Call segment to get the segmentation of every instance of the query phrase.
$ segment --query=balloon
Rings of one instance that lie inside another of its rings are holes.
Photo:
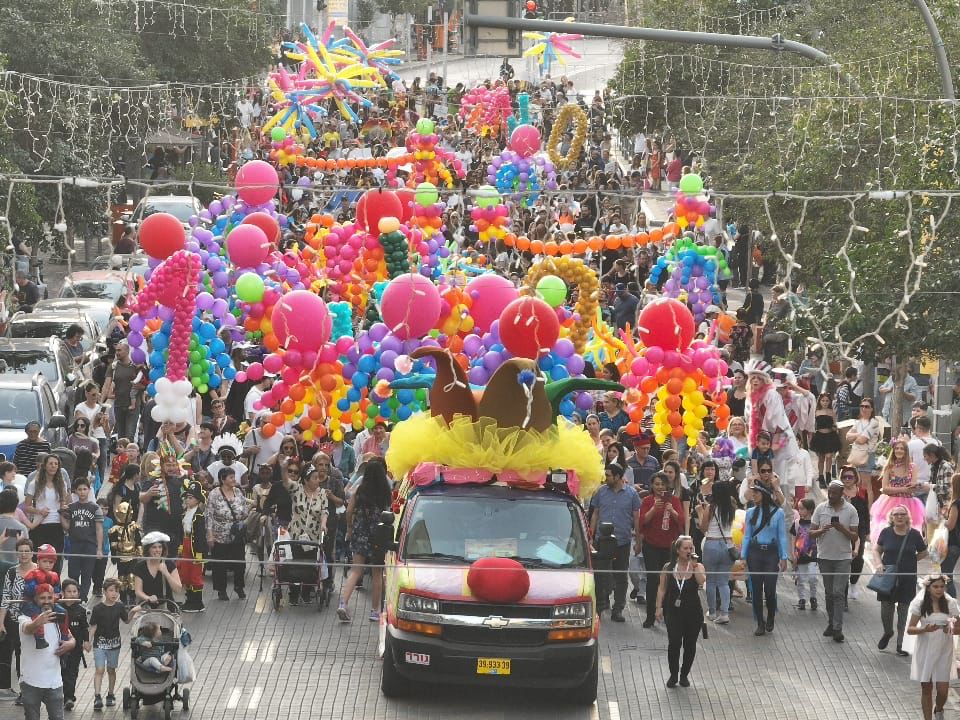
[[[695,324],[693,316],[688,308],[678,301],[671,298],[664,298],[653,301],[640,312],[637,325],[641,341],[647,348],[658,347],[666,351],[686,350],[693,338],[695,331]]]
[[[390,281],[381,299],[381,309],[383,320],[395,336],[403,340],[422,337],[430,331],[440,318],[441,300],[438,289],[430,280],[419,274],[410,273],[399,276]]]
[[[536,359],[551,349],[559,336],[559,322],[555,311],[545,302],[539,298],[519,297],[505,307],[500,316],[499,331],[502,344],[515,356]]]
[[[264,295],[264,283],[262,279],[254,273],[249,272],[243,274],[237,279],[235,287],[237,296],[240,300],[251,303],[256,303],[261,301]]]
[[[270,250],[270,243],[267,236],[259,226],[241,224],[233,229],[229,234],[226,241],[228,255],[231,261],[238,267],[254,267],[266,260]]]
[[[474,197],[474,200],[477,206],[485,209],[495,207],[500,204],[501,200],[499,192],[492,185],[483,185],[478,188]]]
[[[466,290],[473,300],[470,312],[479,333],[488,332],[493,322],[499,318],[504,308],[518,296],[518,290],[508,279],[494,274],[484,274],[474,278],[466,285]]]
[[[703,191],[703,181],[700,175],[695,173],[689,173],[681,177],[679,185],[679,190],[687,195],[696,195]]]
[[[435,125],[434,121],[428,118],[420,118],[416,124],[416,132],[421,135],[432,135],[435,130]]]
[[[414,211],[412,205],[415,201],[416,192],[410,188],[404,187],[396,190],[395,192],[401,202],[402,213],[399,217],[400,223],[406,223],[412,218]]]
[[[403,207],[400,199],[394,192],[379,188],[369,190],[361,197],[356,210],[356,218],[361,227],[371,233],[376,233],[381,218],[388,217],[400,218],[403,214]]]
[[[324,301],[316,295],[306,290],[295,290],[281,297],[275,306],[271,318],[273,332],[281,346],[302,351],[317,351],[329,340],[332,329],[332,319]]]
[[[415,196],[415,202],[422,207],[428,207],[436,203],[439,199],[439,194],[436,187],[433,183],[424,182],[417,185]]]
[[[511,134],[509,148],[523,157],[528,157],[540,150],[541,143],[542,139],[540,131],[532,125],[526,124],[522,124],[517,126]]]
[[[277,126],[271,129],[271,140],[274,142],[281,142],[286,139],[287,135],[286,130],[282,127]]]
[[[235,181],[238,196],[249,205],[259,205],[269,202],[276,194],[279,187],[279,180],[277,172],[271,164],[261,160],[253,160],[243,165],[237,173]]]
[[[256,212],[248,215],[244,218],[241,224],[255,225],[261,229],[270,243],[276,244],[280,238],[280,227],[277,221],[269,214],[265,212]]]
[[[554,275],[546,275],[539,280],[536,286],[536,290],[539,297],[543,299],[549,306],[555,308],[562,305],[566,299],[567,293],[567,289],[566,285],[562,279]]]
[[[186,246],[185,230],[179,219],[168,213],[158,212],[147,216],[139,226],[138,233],[140,246],[149,256],[161,260],[166,259],[179,250],[183,250]]]

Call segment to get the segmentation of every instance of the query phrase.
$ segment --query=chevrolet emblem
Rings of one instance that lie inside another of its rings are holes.
[[[511,623],[509,619],[498,616],[491,616],[484,619],[483,624],[485,626],[494,629],[501,629],[507,627]]]

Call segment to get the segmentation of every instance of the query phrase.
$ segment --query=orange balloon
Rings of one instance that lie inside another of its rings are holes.
[[[599,237],[595,236],[589,239],[588,244],[589,249],[595,252],[600,251],[603,247],[603,239]]]
[[[270,417],[270,423],[277,427],[282,426],[285,422],[285,418],[283,413],[279,412],[273,412]]]
[[[534,255],[538,255],[543,253],[544,249],[544,243],[539,240],[531,240],[530,243],[530,250]]]
[[[683,427],[678,425],[673,427],[671,431],[671,435],[674,439],[679,440],[684,437],[686,433]]]
[[[653,377],[645,377],[641,382],[640,386],[641,390],[645,393],[650,394],[656,391],[658,384],[657,379]]]
[[[652,242],[658,242],[662,241],[663,237],[663,230],[659,229],[660,228],[655,228],[649,232],[649,237]]]
[[[639,434],[640,430],[640,426],[638,422],[629,422],[626,426],[625,430],[628,435],[635,436]]]
[[[531,241],[525,236],[521,236],[517,238],[516,245],[519,250],[525,252],[530,249]]]
[[[676,378],[672,378],[667,381],[666,386],[667,392],[671,395],[678,395],[682,391],[683,385],[682,380]]]
[[[582,239],[576,239],[573,244],[573,249],[574,253],[579,254],[584,254],[588,248],[588,244],[586,240]]]
[[[550,241],[545,244],[544,249],[545,254],[551,257],[557,256],[559,250],[558,246],[556,242]]]
[[[565,240],[560,243],[558,247],[560,254],[565,255],[570,255],[573,251],[573,244],[570,240]]]
[[[622,243],[623,248],[633,248],[635,244],[635,236],[631,235],[626,235],[621,237]]]
[[[298,383],[293,385],[289,389],[289,395],[293,400],[298,401],[302,401],[306,395],[306,388]]]
[[[291,415],[295,412],[296,406],[296,402],[289,397],[281,402],[280,407],[280,411],[286,415]]]
[[[318,422],[323,420],[325,414],[323,408],[317,405],[314,405],[309,408],[308,413],[309,417]]]
[[[667,408],[673,411],[677,411],[680,409],[682,402],[680,396],[676,395],[669,395],[664,402]]]
[[[260,428],[260,432],[263,437],[268,439],[272,437],[276,434],[277,430],[277,426],[271,423],[266,423]]]
[[[314,422],[309,416],[305,416],[300,419],[298,423],[299,427],[303,430],[308,430],[313,426]]]
[[[656,373],[656,380],[658,385],[664,385],[670,378],[669,371],[665,368],[659,368]]]

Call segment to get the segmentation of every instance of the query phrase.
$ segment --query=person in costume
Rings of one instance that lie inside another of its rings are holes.
[[[203,593],[204,581],[203,577],[204,557],[208,552],[204,509],[205,495],[203,488],[199,482],[193,481],[186,486],[182,494],[184,508],[183,523],[184,538],[180,547],[177,567],[187,599],[181,609],[185,612],[204,612]]]
[[[159,532],[168,536],[172,548],[177,548],[181,545],[183,531],[181,523],[183,512],[181,493],[185,472],[180,463],[177,451],[170,444],[163,444],[160,449],[159,466],[154,464],[147,478],[142,481],[140,487],[140,500],[143,507],[142,522],[143,533]]]
[[[870,511],[871,521],[871,541],[875,545],[882,530],[887,527],[889,514],[895,507],[902,506],[906,508],[910,516],[910,526],[921,531],[925,524],[924,504],[913,495],[918,491],[918,483],[914,465],[910,462],[909,449],[906,441],[898,440],[893,443],[889,458],[884,466],[881,476],[882,483],[881,496],[872,503]]]
[[[133,520],[135,516],[131,504],[127,502],[120,502],[114,513],[116,524],[108,530],[108,537],[110,545],[110,553],[117,567],[117,578],[121,585],[121,599],[124,604],[133,604],[134,593],[133,567],[139,554],[139,550],[141,542],[141,530],[139,524]]]
[[[60,579],[58,574],[52,569],[57,557],[56,550],[50,545],[41,545],[37,552],[38,568],[30,571],[24,578],[24,599],[20,611],[22,615],[28,616],[32,621],[44,611],[36,602],[36,596],[45,592],[53,592],[55,602],[61,595]],[[39,627],[34,634],[36,649],[40,650],[50,646],[46,639],[43,627]],[[64,639],[70,637],[69,627],[66,621],[66,611],[61,605],[54,605],[54,612],[65,614],[61,629],[61,635]]]

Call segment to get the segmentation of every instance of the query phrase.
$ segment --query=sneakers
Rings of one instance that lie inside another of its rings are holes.
[[[806,609],[806,600],[801,598],[798,602],[798,610],[803,611]]]
[[[849,585],[849,598],[854,600],[859,599],[860,595],[859,589],[857,585]]]
[[[631,591],[629,597],[630,599],[634,599],[635,600],[638,596],[638,590],[635,586]]]
[[[724,613],[721,613],[717,615],[715,622],[716,624],[721,625],[729,624],[730,620],[728,614]]]
[[[712,611],[708,611],[705,616],[707,621],[715,622],[717,617],[716,613]]]
[[[933,720],[944,720],[945,715],[943,710],[935,710],[933,713]]]
[[[821,635],[824,637],[831,637],[834,635],[834,631],[831,625],[828,625]]]
[[[70,711],[74,708],[75,704],[75,701],[71,699],[66,699],[64,702],[64,710],[66,711]]]
[[[245,590],[241,588],[239,589],[235,589],[235,593],[236,593],[238,599],[243,600],[245,600],[247,596],[246,597]]]
[[[811,611],[817,611],[818,607],[818,602],[816,598],[811,598],[810,603],[810,607]]]
[[[754,633],[755,636],[764,636],[766,633],[766,628],[764,623],[760,622],[757,627]]]
[[[892,631],[884,633],[879,641],[877,646],[879,650],[884,650],[888,646],[889,642],[893,637],[894,633]]]
[[[371,611],[368,618],[370,622],[375,622],[379,623],[380,617],[380,613],[376,611]]]
[[[103,699],[100,695],[96,695],[94,700],[93,709],[95,711],[102,711],[104,707]]]
[[[112,707],[116,705],[116,699],[114,693],[108,693],[106,696],[106,700],[105,705],[108,707]]]
[[[841,643],[845,642],[845,638],[843,634],[842,630],[837,630],[833,636],[834,641],[837,643]]]
[[[229,601],[229,597],[226,591],[219,591],[217,597],[218,601]]]
[[[343,603],[341,603],[338,608],[336,612],[338,619],[343,623],[351,623],[351,618],[348,612]]]
[[[775,623],[775,617],[772,613],[768,615],[765,625],[766,633],[771,633],[774,631]]]
[[[680,686],[685,688],[690,686],[690,682],[687,675],[681,675],[679,681]]]
[[[655,621],[652,619],[646,619],[642,625],[643,629],[649,629],[654,627]]]

